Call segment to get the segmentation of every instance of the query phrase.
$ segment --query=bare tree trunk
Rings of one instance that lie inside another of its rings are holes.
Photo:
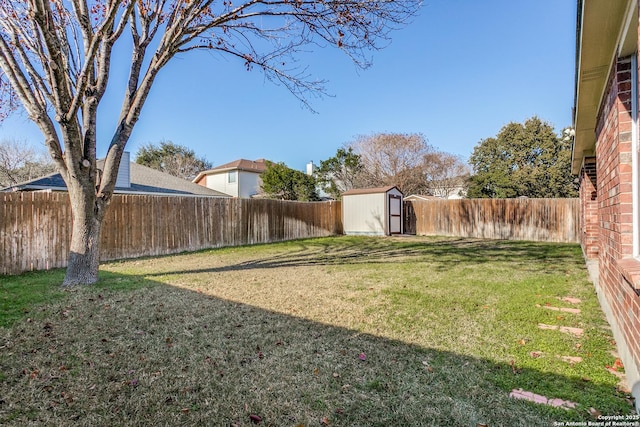
[[[94,190],[91,195],[84,193],[92,190],[83,189],[74,191],[69,189],[73,221],[71,242],[66,275],[62,286],[91,285],[97,282],[100,257],[100,242],[103,217],[101,203],[96,198]]]

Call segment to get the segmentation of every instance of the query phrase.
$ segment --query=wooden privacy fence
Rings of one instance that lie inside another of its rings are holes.
[[[262,199],[246,199],[125,195],[115,195],[104,220],[101,242],[101,260],[105,261],[126,258],[168,254],[217,247],[281,241],[302,238],[342,234],[341,202],[304,203]],[[64,193],[0,193],[0,274],[15,274],[25,271],[46,269],[66,266],[70,239],[72,218],[68,195]]]
[[[579,218],[580,206],[579,199],[462,199],[451,200],[405,201],[405,230],[413,234],[469,237],[493,239],[503,239],[579,243]]]

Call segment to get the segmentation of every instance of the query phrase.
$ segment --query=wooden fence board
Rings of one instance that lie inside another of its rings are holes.
[[[101,257],[103,261],[144,256],[162,255],[216,247],[273,242],[293,239],[343,234],[341,202],[292,202],[263,199],[249,199],[116,195],[106,213],[101,239]],[[412,234],[566,242],[579,242],[579,201],[575,199],[473,199],[471,200],[413,201],[405,203],[405,230]],[[68,195],[64,193],[33,192],[29,193],[0,193],[0,274],[8,274],[66,266],[70,242],[71,214]]]
[[[162,255],[208,248],[280,241],[290,239],[335,235],[341,232],[340,202],[327,202],[309,203],[268,200],[192,197],[147,196],[136,195],[115,195],[106,213],[101,236],[101,261],[144,256]],[[68,195],[64,193],[36,192],[25,193],[0,193],[0,274],[15,274],[25,271],[46,269],[66,266],[71,232],[71,214]]]
[[[413,234],[502,239],[579,243],[579,216],[580,208],[579,199],[461,199],[459,200],[419,200],[406,202],[404,215],[406,228]]]

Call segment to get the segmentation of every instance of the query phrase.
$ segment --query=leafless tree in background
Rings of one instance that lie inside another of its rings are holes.
[[[470,167],[461,156],[439,151],[431,153],[427,154],[424,160],[424,171],[426,182],[427,194],[446,199],[455,196],[464,196],[468,179],[471,171]]]
[[[39,151],[25,142],[8,139],[0,140],[0,188],[8,187],[55,172],[55,168],[52,162],[45,153]]]
[[[421,134],[391,133],[379,133],[365,136],[360,136],[350,145],[359,156],[362,164],[361,181],[368,187],[395,185],[405,194],[419,194],[426,192],[426,183],[424,175],[424,158],[434,152],[434,149]]]

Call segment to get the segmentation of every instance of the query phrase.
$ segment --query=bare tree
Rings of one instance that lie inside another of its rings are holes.
[[[323,82],[310,79],[305,70],[295,66],[296,53],[311,43],[338,46],[360,66],[368,66],[366,50],[378,48],[388,40],[389,32],[407,22],[420,5],[419,0],[242,0],[236,3],[228,0],[0,0],[0,95],[3,101],[0,116],[20,104],[42,132],[51,157],[66,183],[71,201],[73,221],[68,268],[63,285],[89,284],[97,281],[100,233],[106,209],[112,197],[121,156],[159,71],[177,55],[194,50],[210,50],[238,58],[247,69],[258,68],[271,80],[284,86],[305,103],[310,95],[323,93]],[[98,176],[96,161],[98,107],[107,91],[115,45],[127,33],[126,40],[118,44],[118,49],[130,48],[128,79],[115,129],[108,146],[103,173]]]
[[[432,146],[428,144],[424,136],[420,134],[386,133],[381,133],[359,137],[350,145],[359,156],[362,166],[360,178],[367,186],[375,187],[379,186],[396,185],[404,194],[413,194],[423,192],[426,187],[423,168],[423,158],[434,151]]]
[[[37,178],[52,173],[55,169],[53,164],[49,158],[43,153],[23,141],[4,139],[0,141],[0,188],[12,186],[22,182]]]
[[[426,186],[428,194],[446,199],[455,196],[463,196],[465,192],[468,179],[471,171],[469,165],[459,156],[453,154],[440,151],[427,154],[423,160],[424,164],[424,171],[426,182]]]

